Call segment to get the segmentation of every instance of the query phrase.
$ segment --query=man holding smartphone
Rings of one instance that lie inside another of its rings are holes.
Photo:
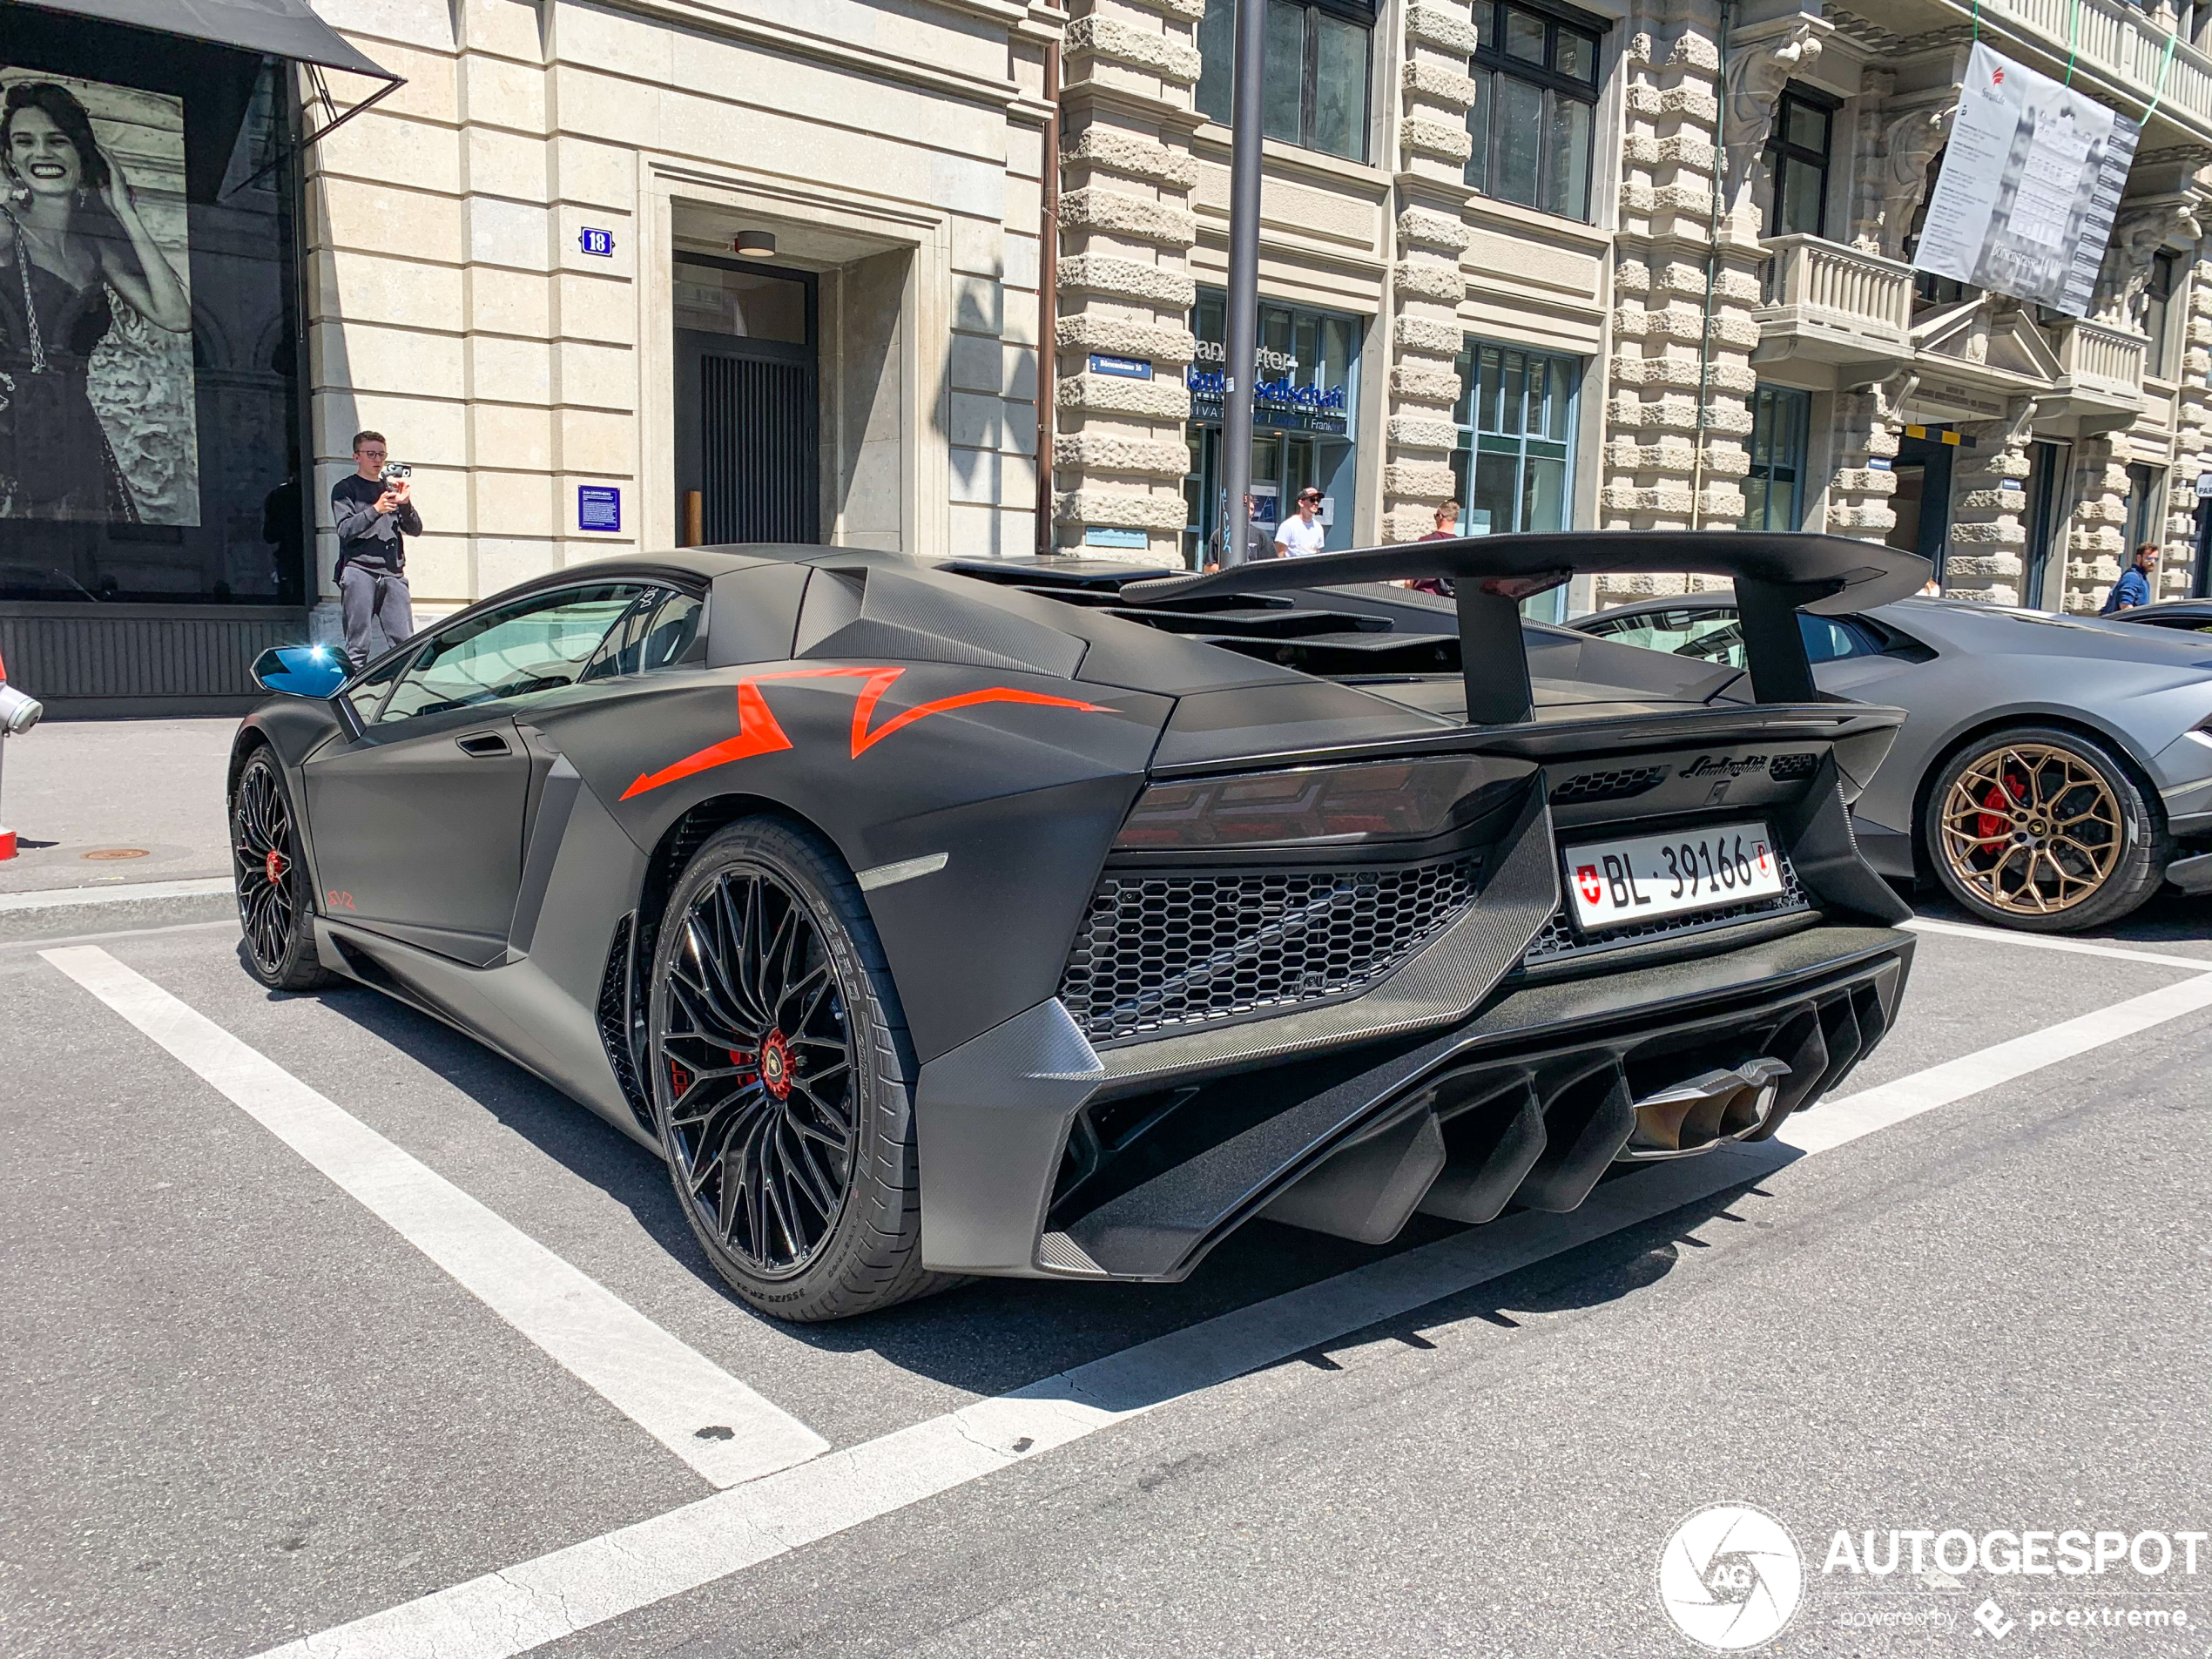
[[[411,502],[409,469],[387,467],[388,450],[383,434],[364,429],[354,435],[352,450],[357,470],[333,486],[331,505],[339,543],[337,570],[347,659],[356,671],[375,655],[412,635],[411,597],[405,574],[404,536],[423,534],[422,522]],[[373,651],[374,636],[382,637]]]

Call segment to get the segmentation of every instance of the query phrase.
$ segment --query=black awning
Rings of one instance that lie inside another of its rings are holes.
[[[402,78],[374,64],[341,37],[312,10],[307,0],[29,0],[37,7],[162,32],[396,82]]]

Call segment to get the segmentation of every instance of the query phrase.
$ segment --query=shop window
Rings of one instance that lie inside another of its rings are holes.
[[[1462,504],[1461,533],[1471,535],[1566,529],[1571,516],[1574,435],[1581,361],[1575,358],[1472,341],[1457,360],[1462,395],[1453,412],[1459,442],[1453,460],[1458,496]]]
[[[1757,388],[1750,401],[1753,425],[1749,448],[1749,470],[1743,486],[1746,509],[1739,528],[1749,530],[1797,531],[1802,520],[1810,395],[1802,390],[1762,385]]]
[[[1792,85],[1779,96],[1764,153],[1772,190],[1765,220],[1765,235],[1800,234],[1824,236],[1834,105]]]
[[[2175,349],[2182,314],[2178,305],[2184,265],[2181,254],[2163,249],[2154,255],[2147,283],[2143,328],[2148,338],[2146,373],[2153,378],[2173,378]]]
[[[0,219],[0,378],[10,393],[0,415],[0,600],[304,604],[315,492],[300,395],[293,150],[297,118],[289,75],[251,53],[10,7],[7,45],[0,51],[0,141],[10,169],[0,180],[10,210]],[[405,459],[404,435],[395,433],[394,458]]]
[[[1262,302],[1259,307],[1251,470],[1256,522],[1271,539],[1280,516],[1305,487],[1317,484],[1323,491],[1326,545],[1334,550],[1352,546],[1357,491],[1355,394],[1363,320]],[[1195,565],[1216,556],[1225,508],[1221,449],[1225,383],[1225,299],[1217,290],[1202,290],[1191,317],[1197,358],[1185,373],[1191,400],[1191,471],[1186,477],[1185,557]]]
[[[1469,67],[1478,94],[1467,118],[1474,149],[1464,170],[1467,185],[1486,195],[1580,221],[1590,219],[1590,179],[1602,22],[1515,4],[1479,3],[1475,10],[1480,42]]]
[[[1369,59],[1373,6],[1353,0],[1269,0],[1264,33],[1262,128],[1264,136],[1359,162],[1367,158]],[[1198,29],[1203,71],[1195,93],[1197,110],[1224,124],[1232,119],[1235,0],[1211,0]]]

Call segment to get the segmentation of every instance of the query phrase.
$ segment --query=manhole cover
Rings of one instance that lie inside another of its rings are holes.
[[[110,861],[131,860],[149,856],[149,850],[126,847],[93,849],[80,855],[81,860],[93,861]]]

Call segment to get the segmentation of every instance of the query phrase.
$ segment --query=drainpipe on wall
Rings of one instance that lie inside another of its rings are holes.
[[[1691,517],[1691,529],[1703,528],[1703,480],[1704,476],[1709,388],[1720,232],[1727,186],[1725,138],[1727,52],[1732,11],[1730,0],[1723,0],[1720,11],[1715,136],[1716,166],[1709,233],[1699,359],[1699,378],[1694,434]]]
[[[1061,46],[1055,41],[1046,47],[1043,68],[1043,98],[1052,109],[1044,128],[1041,187],[1038,343],[1035,406],[1036,416],[1035,454],[1036,477],[1034,548],[1040,557],[1053,552],[1053,469],[1051,457],[1057,376],[1056,314],[1057,206],[1059,186]]]

